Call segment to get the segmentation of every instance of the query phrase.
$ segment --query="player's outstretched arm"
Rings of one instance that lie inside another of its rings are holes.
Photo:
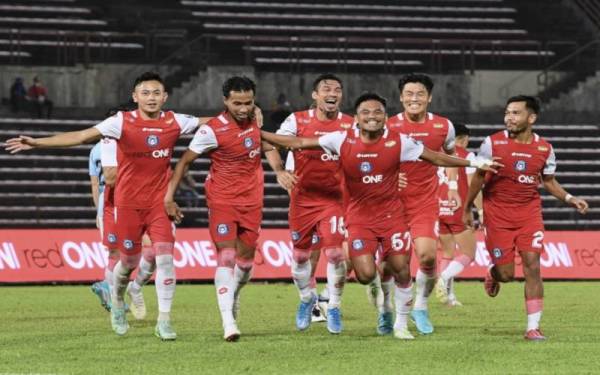
[[[47,148],[70,147],[86,143],[97,141],[102,137],[101,133],[94,126],[85,130],[61,133],[50,137],[38,138],[34,138],[22,135],[17,138],[8,139],[5,144],[5,149],[13,154],[18,152],[30,150],[36,148]]]
[[[477,169],[475,173],[472,174],[472,178],[470,180],[469,188],[463,212],[463,221],[465,225],[472,228],[473,226],[472,208],[475,201],[477,197],[481,195],[481,190],[483,186],[485,177],[485,171]]]
[[[584,200],[571,195],[572,194],[567,193],[564,189],[556,179],[554,175],[543,175],[542,179],[544,187],[549,193],[558,199],[564,201],[577,209],[581,214],[585,214],[589,207],[588,203]]]
[[[168,188],[164,198],[164,203],[165,209],[169,217],[176,223],[180,223],[184,216],[180,208],[174,200],[175,193],[184,175],[188,172],[189,165],[200,155],[189,149],[188,148],[177,163],[168,185]]]
[[[277,146],[286,148],[291,149],[316,149],[321,148],[319,142],[319,138],[311,138],[282,135],[264,131],[261,131],[261,138],[269,143]]]
[[[498,162],[496,157],[492,160],[482,159],[469,160],[460,158],[433,151],[425,147],[422,154],[421,153],[420,158],[438,166],[447,167],[473,167],[485,171],[496,173],[498,168],[503,167],[503,165]]]

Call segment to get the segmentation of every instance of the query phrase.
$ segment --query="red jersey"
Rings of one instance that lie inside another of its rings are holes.
[[[440,218],[442,218],[446,221],[457,222],[462,222],[462,210],[458,209],[448,201],[448,178],[446,172],[446,168],[438,168],[439,186]],[[469,187],[467,175],[475,172],[476,168],[468,167],[458,168],[458,174],[457,178],[458,192],[462,202],[466,202]],[[455,146],[455,156],[469,160],[473,160],[475,157],[473,153],[468,151],[461,147]]]
[[[238,124],[228,113],[223,112],[218,116],[213,118],[205,125],[200,126],[188,148],[198,154],[206,153],[212,159],[211,167],[205,183],[205,187],[208,205],[215,204],[221,204],[239,206],[255,206],[263,204],[263,172],[261,160],[261,143],[260,130],[255,121],[242,125]]]
[[[454,146],[455,134],[453,126],[449,119],[427,112],[424,123],[416,123],[412,122],[405,117],[404,113],[400,113],[388,119],[387,124],[390,130],[396,131],[409,136],[433,151],[453,150]],[[401,172],[407,173],[408,186],[402,190],[401,195],[405,202],[411,206],[422,205],[422,202],[435,201],[437,197],[438,183],[437,166],[418,160],[413,162],[402,163]]]
[[[389,132],[386,128],[382,137],[374,143],[364,143],[360,138],[358,129],[353,129],[348,131],[331,133],[318,138],[320,145],[326,150],[340,156],[341,167],[344,174],[345,185],[349,195],[346,220],[348,224],[356,223],[365,226],[388,221],[402,215],[404,210],[398,191],[398,175],[402,162],[416,161],[423,152],[423,147],[410,138],[394,132]]]
[[[300,206],[319,206],[332,202],[342,202],[342,175],[340,169],[339,156],[327,153],[322,150],[294,150],[293,155],[293,168],[299,179],[291,193],[291,203]],[[287,117],[277,132],[279,134],[303,137],[317,137],[337,131],[342,131],[352,128],[353,118],[340,112],[336,118],[321,122],[317,117],[314,109],[304,111],[296,112]]]
[[[515,227],[534,220],[541,220],[541,201],[538,189],[542,175],[551,175],[555,173],[556,167],[555,156],[551,145],[546,141],[534,133],[532,142],[528,144],[519,143],[509,137],[508,131],[502,131],[485,138],[481,146],[478,156],[484,158],[500,157],[499,162],[505,166],[498,170],[497,174],[488,173],[483,191],[483,201],[486,221],[498,227]]]
[[[120,112],[95,126],[103,136],[117,139],[117,156],[118,170],[115,191],[115,206],[139,209],[150,208],[163,202],[170,176],[169,170],[172,153],[177,140],[181,134],[192,132],[198,125],[198,118],[192,116],[179,114],[172,112],[161,112],[159,118],[146,120],[141,117],[138,111]]]

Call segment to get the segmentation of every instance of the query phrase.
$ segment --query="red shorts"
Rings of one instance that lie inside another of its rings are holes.
[[[102,219],[103,223],[102,236],[102,242],[104,246],[111,250],[117,248],[118,246],[117,230],[115,225],[114,208],[113,202],[111,202],[105,199],[104,204],[103,215]]]
[[[347,229],[348,233],[348,239],[349,255],[351,258],[367,254],[375,255],[381,246],[381,260],[385,259],[389,256],[399,254],[410,254],[412,247],[412,242],[410,233],[407,226],[403,220],[393,220],[390,224],[379,226],[368,226],[357,224],[349,224]]]
[[[453,220],[446,221],[440,216],[439,225],[439,235],[446,234],[459,234],[467,230],[467,228],[462,221],[457,221],[452,217]]]
[[[147,232],[153,244],[160,243],[174,243],[174,226],[168,216],[162,203],[147,209],[140,209],[124,207],[116,207],[114,216],[118,241],[118,247],[121,252],[130,255],[139,253],[141,250],[141,241],[143,233]]]
[[[406,209],[405,214],[412,238],[426,237],[434,239],[437,239],[439,235],[439,203],[437,197],[435,199],[425,203],[424,205],[411,203],[409,198],[403,200]]]
[[[258,239],[262,217],[262,205],[252,206],[236,206],[220,204],[209,204],[209,229],[212,240],[216,243],[227,241],[232,241],[238,239],[248,246],[255,247]]]
[[[490,255],[492,263],[500,265],[513,263],[516,251],[522,252],[525,251],[542,253],[543,249],[544,228],[542,223],[535,221],[516,228],[494,228],[493,220],[486,218],[486,225],[484,230],[486,247]]]
[[[314,249],[319,249],[331,247],[341,247],[344,237],[345,232],[343,214],[343,209],[341,205],[333,204],[334,205],[311,207],[305,207],[290,205],[289,216],[289,222],[293,244],[295,249],[308,251]]]

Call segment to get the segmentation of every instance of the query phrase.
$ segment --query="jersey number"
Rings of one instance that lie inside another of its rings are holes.
[[[331,234],[335,234],[337,232],[342,235],[344,235],[345,231],[344,222],[344,218],[342,217],[332,216],[329,221],[331,226]]]
[[[393,234],[391,238],[393,250],[398,251],[400,251],[406,247],[407,248],[411,241],[411,239],[410,232],[406,231],[408,232],[401,233],[397,233]]]
[[[531,246],[534,248],[542,248],[542,243],[544,236],[544,232],[542,231],[538,231],[533,234],[533,238]]]

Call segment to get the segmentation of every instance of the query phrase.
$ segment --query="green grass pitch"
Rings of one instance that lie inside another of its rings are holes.
[[[421,336],[410,342],[379,336],[375,333],[376,313],[367,301],[364,287],[354,283],[347,284],[343,304],[344,332],[338,336],[329,335],[324,323],[314,323],[307,332],[297,332],[293,325],[298,297],[293,285],[252,283],[243,290],[239,323],[243,338],[237,343],[223,342],[214,288],[210,285],[178,285],[172,316],[175,328],[179,336],[176,342],[162,342],[152,335],[157,312],[154,286],[144,287],[149,313],[145,321],[135,321],[129,315],[131,328],[126,337],[117,337],[110,328],[108,312],[103,311],[88,286],[0,287],[0,374],[240,374],[433,374],[555,374],[600,373],[600,282],[547,282],[542,328],[549,339],[545,342],[526,342],[523,338],[525,323],[522,283],[504,284],[497,299],[486,297],[480,282],[457,282],[457,294],[465,306],[452,309],[442,306],[432,297],[430,304],[435,333],[427,337]]]

